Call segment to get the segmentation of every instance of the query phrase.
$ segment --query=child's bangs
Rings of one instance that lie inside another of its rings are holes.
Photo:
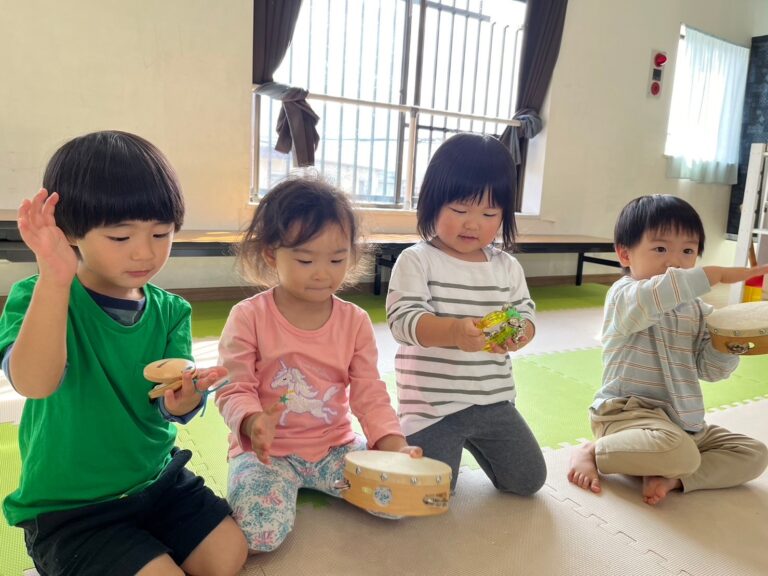
[[[509,174],[497,164],[484,165],[476,165],[465,171],[449,193],[451,197],[446,199],[448,202],[455,201],[472,204],[480,204],[485,196],[486,191],[490,191],[490,201],[493,208],[504,208],[509,202],[511,197],[510,190],[511,183]]]
[[[684,236],[687,235],[693,238],[698,239],[700,235],[698,230],[695,226],[680,220],[670,220],[663,222],[653,228],[654,231],[660,234],[672,234]]]
[[[328,225],[338,225],[341,230],[350,237],[350,244],[354,244],[354,240],[352,237],[352,223],[343,221],[341,215],[334,213],[323,214],[318,211],[309,211],[307,214],[290,222],[287,228],[281,231],[279,244],[284,247],[289,248],[295,248],[310,241],[323,231]]]
[[[183,222],[184,210],[182,195],[176,184],[150,164],[143,165],[107,166],[102,175],[89,175],[87,186],[100,193],[82,195],[83,202],[88,205],[82,207],[85,213],[90,215],[87,221],[95,222],[100,221],[105,226],[128,220],[172,222],[178,230]]]
[[[698,249],[699,254],[702,254],[704,249],[705,233],[700,219],[695,211],[686,205],[679,206],[675,204],[674,206],[660,205],[648,213],[646,219],[644,229],[647,231],[655,231],[663,234],[668,233],[674,234],[687,235],[697,240],[699,248]]]

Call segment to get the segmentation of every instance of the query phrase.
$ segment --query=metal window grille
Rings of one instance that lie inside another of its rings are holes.
[[[434,150],[453,133],[465,131],[500,134],[511,121],[517,88],[518,59],[525,8],[524,2],[508,0],[304,0],[291,45],[275,77],[276,81],[305,88],[310,92],[309,101],[321,118],[318,128],[320,140],[314,169],[350,194],[359,205],[396,208],[414,207],[421,179]],[[279,103],[254,94],[252,203],[283,178],[296,171],[291,156],[274,151]]]

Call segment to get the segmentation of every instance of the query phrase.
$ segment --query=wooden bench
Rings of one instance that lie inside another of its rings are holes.
[[[591,253],[606,253],[615,251],[611,239],[588,236],[574,235],[519,235],[517,239],[515,252],[526,254],[542,254],[573,253],[578,255],[575,280],[576,285],[581,285],[583,278],[583,266],[585,262],[615,267],[620,267],[618,261],[587,255]],[[175,235],[171,252],[172,256],[196,257],[227,256],[232,255],[234,246],[239,242],[241,235],[238,231],[182,230]],[[374,274],[374,294],[381,294],[382,268],[391,269],[400,253],[421,239],[417,234],[391,234],[377,233],[366,236],[366,241],[375,247]],[[16,262],[34,262],[34,256],[21,240],[15,221],[15,211],[3,210],[0,214],[0,258]]]
[[[574,235],[540,235],[517,235],[515,253],[536,254],[574,253],[578,255],[575,281],[576,285],[581,285],[583,280],[583,264],[587,262],[616,267],[621,267],[618,261],[586,255],[590,253],[603,253],[614,252],[613,242],[608,239],[590,236]],[[374,294],[381,294],[381,268],[387,268],[391,269],[400,253],[408,247],[419,241],[420,237],[416,234],[374,234],[367,237],[368,242],[375,245],[377,249],[374,271]]]
[[[232,249],[240,240],[240,232],[182,230],[175,235],[171,253],[172,256],[232,256]],[[0,210],[0,258],[13,262],[35,262],[34,254],[28,249],[21,239],[15,219],[16,211]]]

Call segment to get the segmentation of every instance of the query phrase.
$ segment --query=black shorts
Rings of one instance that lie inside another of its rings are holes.
[[[189,450],[177,450],[172,460],[157,480],[142,492],[122,498],[68,510],[45,513],[32,520],[19,524],[24,530],[27,550],[41,576],[76,575],[133,575],[152,560],[167,553],[179,566],[189,555],[231,512],[229,505],[205,486],[202,478],[193,474],[184,467],[191,457]]]

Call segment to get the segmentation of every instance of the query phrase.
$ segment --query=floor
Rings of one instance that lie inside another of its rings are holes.
[[[638,480],[624,477],[605,477],[603,494],[597,496],[580,490],[566,482],[569,448],[545,451],[549,474],[544,489],[529,499],[497,493],[481,470],[463,469],[448,512],[439,516],[388,521],[370,515],[336,499],[300,504],[294,531],[277,551],[249,559],[242,576],[269,576],[424,575],[627,576],[763,576],[768,573],[768,474],[738,489],[671,495],[661,506],[649,507],[640,501]],[[539,313],[537,321],[537,338],[520,353],[525,355],[597,347],[601,320],[600,308]],[[768,442],[768,400],[757,400],[708,414],[708,420]],[[392,372],[395,345],[385,325],[376,326],[381,373]],[[14,421],[20,412],[21,400],[0,383],[0,421]],[[215,339],[195,342],[194,351],[200,365],[214,364],[217,356]],[[728,293],[720,291],[709,297],[712,304],[722,305]]]

